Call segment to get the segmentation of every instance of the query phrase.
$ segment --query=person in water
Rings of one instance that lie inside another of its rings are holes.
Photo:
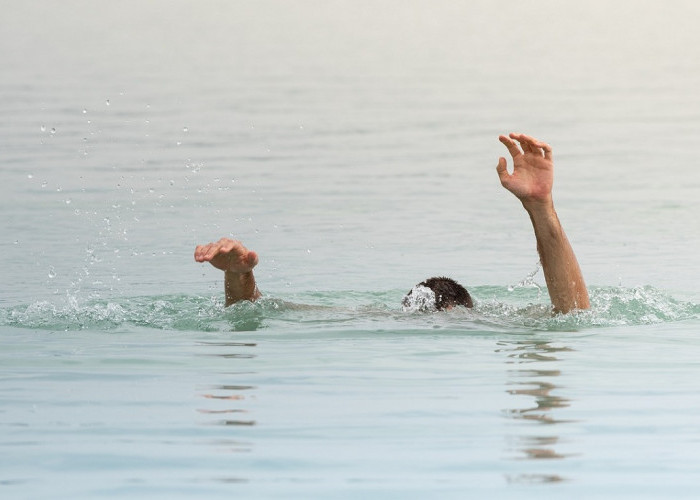
[[[513,160],[513,174],[507,172],[507,160],[503,157],[499,158],[496,169],[502,186],[515,195],[521,202],[532,222],[541,263],[554,312],[565,313],[590,307],[588,292],[578,262],[555,211],[552,198],[553,175],[554,167],[551,146],[527,135],[512,133],[507,136],[502,135],[498,138],[508,150]],[[254,276],[253,271],[259,260],[256,252],[247,249],[240,241],[223,238],[217,242],[197,246],[194,255],[196,262],[207,262],[225,272],[225,293],[227,306],[243,300],[254,301],[261,297]],[[467,290],[452,279],[441,277],[434,277],[419,283],[404,298],[404,306],[419,295],[423,299],[427,298],[435,310],[450,309],[457,306],[473,308],[473,302]]]

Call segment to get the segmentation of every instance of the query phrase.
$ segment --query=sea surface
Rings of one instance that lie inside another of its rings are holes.
[[[0,498],[190,498],[696,498],[700,495],[700,173],[698,153],[700,130],[700,4],[693,1],[348,1],[39,1],[4,3],[0,24]],[[593,308],[580,314],[552,315],[527,213],[499,183],[494,166],[507,153],[496,137],[512,131],[528,133],[553,144],[555,161],[555,204],[588,283]],[[224,308],[222,272],[193,260],[194,247],[223,237],[238,238],[261,255],[256,274],[264,299]],[[448,275],[469,288],[476,308],[430,313],[402,310],[401,298],[413,285],[434,275]]]

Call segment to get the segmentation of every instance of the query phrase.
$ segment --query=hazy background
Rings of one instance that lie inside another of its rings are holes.
[[[697,293],[700,191],[696,141],[700,134],[700,31],[700,4],[692,1],[518,1],[237,1],[3,2],[0,23],[0,180],[2,301],[16,302],[70,290],[122,293],[205,291],[219,275],[192,262],[193,245],[233,233],[263,255],[258,278],[268,291],[405,288],[430,274],[447,273],[468,284],[514,284],[534,268],[537,258],[528,219],[514,198],[500,187],[494,170],[498,156],[506,152],[496,140],[498,133],[523,130],[553,144],[556,163],[555,201],[590,285],[651,285],[679,292]]]
[[[0,1],[0,448],[0,496],[45,498],[148,497],[361,498],[382,496],[476,498],[694,498],[700,461],[699,260],[700,12],[696,1],[248,1]],[[593,310],[577,315],[549,315],[546,294],[527,288],[508,289],[534,271],[537,258],[530,222],[515,198],[500,187],[494,167],[505,151],[496,136],[509,131],[523,131],[552,143],[556,157],[556,206],[592,290]],[[262,255],[256,275],[268,299],[223,309],[220,271],[193,262],[194,245],[227,235],[239,237]],[[475,293],[477,308],[441,314],[402,314],[399,297],[418,281],[436,273],[456,277]],[[330,308],[300,308],[297,304],[333,304]]]

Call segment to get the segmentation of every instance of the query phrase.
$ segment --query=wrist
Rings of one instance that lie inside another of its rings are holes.
[[[253,271],[251,270],[243,272],[239,272],[227,269],[225,272],[225,276],[228,278],[243,281],[253,278]]]
[[[520,200],[525,210],[532,216],[536,216],[547,215],[555,213],[553,201],[550,196],[544,199],[540,199]]]

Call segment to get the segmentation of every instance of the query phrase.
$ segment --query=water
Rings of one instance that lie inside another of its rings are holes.
[[[698,5],[688,2],[547,2],[528,2],[219,2],[32,2],[5,6],[0,24],[1,195],[0,382],[0,495],[9,498],[191,497],[372,498],[476,497],[646,498],[698,496],[698,363],[694,360],[700,323],[698,192],[700,185],[694,143],[700,131]],[[527,215],[498,183],[494,166],[503,149],[495,137],[510,130],[530,133],[554,145],[556,205],[591,290],[592,310],[577,316],[550,316],[540,271]],[[194,245],[228,235],[242,239],[262,257],[256,274],[265,299],[224,309],[221,273],[192,261]],[[476,302],[475,310],[430,314],[401,312],[401,296],[420,280],[443,273],[467,285]]]

